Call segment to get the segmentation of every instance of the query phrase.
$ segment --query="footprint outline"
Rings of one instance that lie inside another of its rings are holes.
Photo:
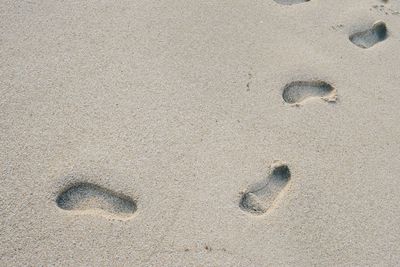
[[[333,85],[328,82],[322,80],[316,79],[310,80],[298,80],[288,83],[283,87],[282,92],[282,97],[285,103],[292,105],[299,106],[303,105],[306,102],[313,99],[320,99],[328,103],[332,103],[337,101],[337,89]]]
[[[368,49],[376,45],[381,42],[385,41],[388,37],[389,36],[387,27],[384,21],[376,21],[370,28],[359,31],[353,33],[349,36],[349,40],[355,45],[359,47],[364,49]]]
[[[138,205],[137,200],[129,196],[112,190],[91,182],[81,181],[77,181],[67,186],[59,192],[55,200],[57,207],[65,211],[72,212],[76,214],[85,214],[98,215],[105,217],[123,220],[130,219],[137,211]]]
[[[291,172],[289,166],[284,162],[278,161],[274,161],[269,169],[269,173],[267,177],[249,186],[245,191],[241,192],[241,198],[240,196],[239,206],[242,211],[249,213],[253,215],[262,215],[270,211],[284,191],[288,188],[291,180]]]

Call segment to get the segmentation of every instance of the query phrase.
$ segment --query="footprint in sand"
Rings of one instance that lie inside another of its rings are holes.
[[[306,2],[308,2],[311,0],[273,0],[276,2],[283,5],[289,5],[298,4]]]
[[[291,178],[291,174],[288,166],[283,163],[276,162],[270,167],[272,168],[271,172],[266,179],[254,185],[249,187],[243,194],[240,200],[239,206],[244,211],[259,215],[264,213],[268,211],[271,207],[275,201],[278,196],[288,184]]]
[[[57,197],[56,202],[59,208],[70,211],[93,214],[100,214],[100,215],[113,217],[121,219],[127,219],[133,215],[137,208],[136,202],[131,198],[127,196],[119,194],[110,190],[91,183],[82,182],[82,183],[75,184],[67,188]]]
[[[282,96],[285,102],[290,104],[294,104],[299,105],[306,100],[311,99],[320,99],[324,100],[328,102],[335,102],[337,97],[337,93],[335,88],[327,82],[321,81],[295,81],[286,85],[283,90]]]
[[[353,33],[355,34],[350,35],[349,39],[351,42],[359,47],[364,48],[364,49],[369,48],[380,42],[384,41],[387,37],[388,36],[386,24],[381,21],[377,21],[379,22],[374,23],[372,27],[372,28],[359,32]]]

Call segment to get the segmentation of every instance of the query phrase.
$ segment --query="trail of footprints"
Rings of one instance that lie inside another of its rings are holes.
[[[56,204],[60,209],[81,214],[98,214],[103,216],[121,219],[130,219],[137,210],[137,205],[136,200],[128,196],[120,194],[95,184],[86,182],[81,182],[72,185],[63,190],[58,196],[56,200]],[[239,208],[245,212],[256,215],[264,214],[271,209],[279,196],[282,195],[289,184],[291,179],[291,173],[287,164],[280,162],[274,162],[271,166],[270,171],[266,178],[259,182],[249,186],[241,195],[239,203]],[[318,80],[309,80],[307,81],[294,81],[285,85],[282,92],[282,97],[285,103],[295,105],[299,105],[311,99],[318,99],[329,102],[335,102],[337,97],[337,92],[335,88],[327,82]],[[361,48],[366,49],[370,48],[380,42],[384,41],[388,36],[388,32],[386,24],[382,21],[378,21],[368,28],[354,33],[349,36],[349,40],[355,45]],[[277,3],[284,5],[292,5],[311,1],[309,0],[273,0]]]

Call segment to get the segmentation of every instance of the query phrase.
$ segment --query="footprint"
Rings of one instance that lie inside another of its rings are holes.
[[[103,215],[117,217],[121,219],[128,218],[133,215],[137,208],[136,202],[134,200],[127,196],[119,194],[110,190],[91,183],[82,182],[82,183],[75,184],[69,187],[65,190],[57,197],[56,202],[59,208],[66,210],[87,213],[99,213]]]
[[[377,21],[379,22],[374,23],[372,27],[372,28],[359,32],[352,34],[349,38],[352,43],[364,49],[369,48],[380,42],[385,40],[388,36],[386,24],[381,21]]]
[[[283,5],[289,5],[298,4],[306,2],[308,2],[311,0],[273,0],[276,2]]]
[[[291,178],[291,174],[288,166],[283,163],[276,162],[271,166],[272,170],[266,179],[252,186],[247,190],[243,194],[240,201],[239,205],[242,210],[259,215],[264,213],[270,209],[278,195],[279,195],[288,184]]]
[[[295,81],[288,84],[284,87],[282,96],[285,102],[292,104],[300,104],[304,101],[313,98],[317,98],[322,99],[328,102],[335,102],[337,97],[336,89],[331,85],[323,81]]]

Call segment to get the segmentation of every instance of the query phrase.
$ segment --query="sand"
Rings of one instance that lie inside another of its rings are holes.
[[[0,146],[1,177],[0,196],[0,266],[238,266],[395,266],[400,264],[400,140],[399,89],[400,2],[396,0],[382,1],[314,0],[308,1],[290,0],[192,1],[74,1],[1,1],[0,60]]]

